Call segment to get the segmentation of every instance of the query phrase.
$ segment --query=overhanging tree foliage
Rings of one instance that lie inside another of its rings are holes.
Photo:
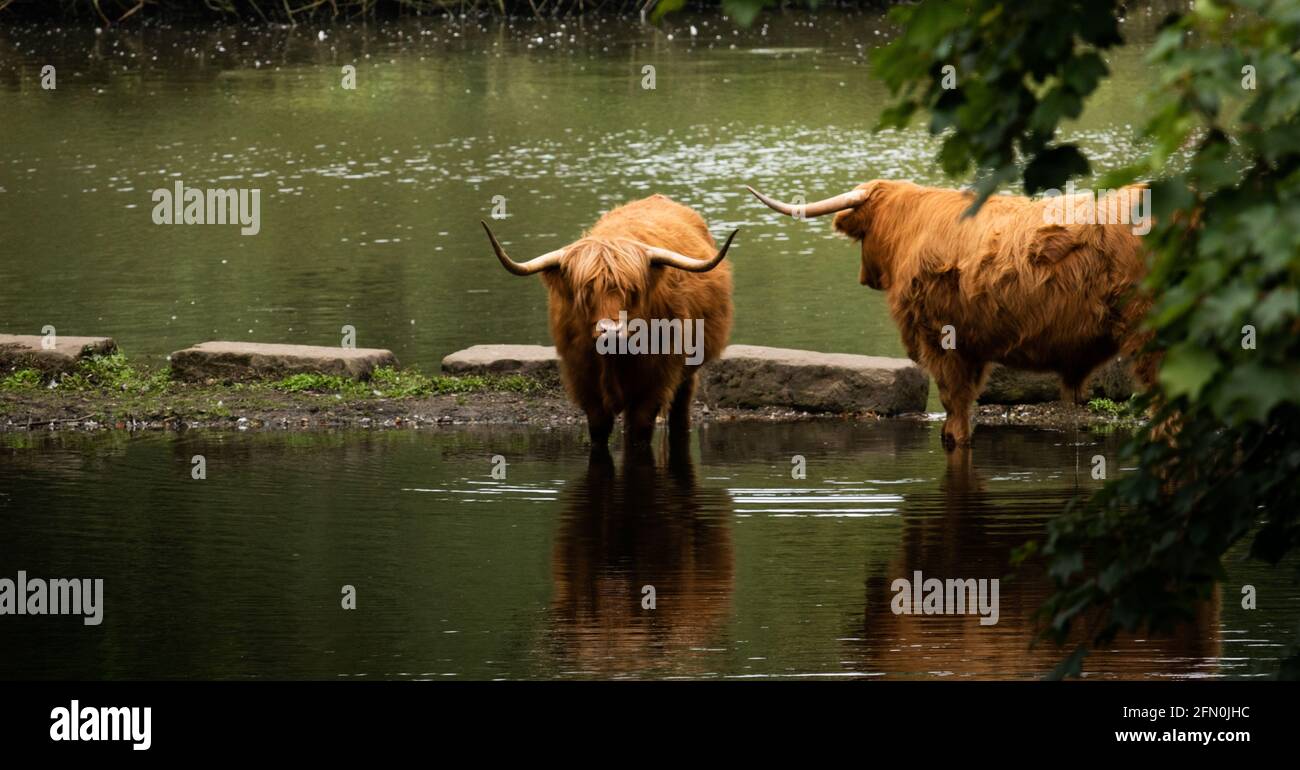
[[[1300,540],[1300,104],[1300,2],[1291,0],[1199,2],[1166,20],[1149,55],[1151,116],[1143,129],[1152,149],[1137,165],[1106,175],[1104,188],[1138,179],[1150,180],[1158,225],[1146,239],[1153,255],[1147,286],[1157,300],[1148,319],[1155,348],[1165,351],[1156,394],[1148,394],[1154,417],[1124,450],[1135,470],[1109,483],[1099,495],[1051,522],[1044,548],[1057,589],[1045,607],[1050,635],[1061,640],[1086,618],[1093,643],[1104,644],[1121,630],[1165,630],[1191,616],[1195,602],[1204,599],[1224,574],[1224,554],[1238,541],[1251,536],[1249,556],[1277,564]],[[915,111],[930,113],[929,131],[945,136],[939,161],[952,176],[976,170],[981,199],[1018,175],[1029,193],[1058,186],[1090,169],[1078,147],[1054,143],[1060,119],[1080,115],[1084,100],[1109,73],[1100,53],[1120,42],[1119,3],[1058,0],[1023,4],[990,0],[928,0],[890,13],[904,31],[872,61],[898,98],[882,122],[902,126]],[[947,91],[939,85],[945,64],[956,68],[957,87]],[[1057,673],[1077,673],[1085,650],[1080,647]],[[1279,673],[1289,678],[1300,674],[1294,649]],[[1170,418],[1177,427],[1173,441],[1163,440],[1158,431]]]

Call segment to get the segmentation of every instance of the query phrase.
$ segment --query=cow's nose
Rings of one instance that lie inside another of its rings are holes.
[[[617,332],[622,328],[619,322],[609,319],[602,319],[597,322],[594,334],[598,336],[608,333]]]

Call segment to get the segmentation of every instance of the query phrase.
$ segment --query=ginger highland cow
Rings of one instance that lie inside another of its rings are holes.
[[[972,404],[981,393],[991,362],[1028,370],[1056,372],[1062,379],[1064,398],[1078,400],[1093,369],[1120,353],[1134,357],[1145,341],[1138,328],[1150,301],[1135,290],[1146,269],[1142,243],[1131,224],[1086,224],[1097,211],[1120,213],[1122,222],[1129,222],[1123,206],[1143,188],[1126,187],[1095,203],[1091,194],[1031,199],[1018,196],[992,195],[973,217],[962,216],[974,199],[971,192],[924,187],[904,181],[874,180],[836,197],[800,206],[780,202],[749,188],[764,204],[781,213],[805,219],[835,212],[834,229],[861,243],[860,283],[887,293],[889,307],[910,358],[922,365],[936,381],[947,416],[941,434],[947,449],[970,442]],[[1155,365],[1144,357],[1136,364],[1136,377],[1150,385]]]
[[[617,414],[625,414],[625,439],[629,445],[649,444],[658,415],[668,406],[670,433],[682,437],[688,430],[698,367],[720,356],[728,341],[733,316],[731,268],[723,260],[736,233],[732,232],[719,250],[700,214],[660,194],[609,211],[575,243],[519,264],[510,259],[487,225],[483,223],[496,255],[508,272],[522,276],[540,274],[548,292],[550,331],[560,357],[562,379],[573,401],[586,412],[593,448],[605,448]],[[654,338],[651,350],[639,350],[634,338],[648,334]]]

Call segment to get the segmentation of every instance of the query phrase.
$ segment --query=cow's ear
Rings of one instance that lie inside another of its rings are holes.
[[[542,270],[539,275],[544,286],[549,290],[557,293],[567,299],[572,299],[573,294],[569,285],[561,273],[561,268]]]
[[[833,226],[836,231],[856,241],[864,240],[866,228],[865,214],[861,205],[852,209],[846,209],[835,214],[833,221]]]
[[[873,200],[879,189],[879,179],[859,186],[859,188],[867,193],[862,203],[853,208],[838,212],[834,217],[833,226],[835,230],[857,241],[864,240],[866,233]]]

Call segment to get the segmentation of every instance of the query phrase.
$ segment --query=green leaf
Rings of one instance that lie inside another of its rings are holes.
[[[659,0],[651,14],[651,20],[657,22],[662,19],[665,15],[682,9],[685,5],[685,0]]]
[[[1171,398],[1186,396],[1192,399],[1196,399],[1206,384],[1213,378],[1219,367],[1218,357],[1198,346],[1190,343],[1182,343],[1171,348],[1166,355],[1160,369],[1158,377],[1160,384]]]
[[[1026,192],[1032,195],[1043,190],[1063,188],[1068,179],[1075,176],[1083,176],[1089,174],[1089,163],[1076,145],[1066,144],[1039,153],[1026,167],[1023,174]]]
[[[1093,92],[1102,78],[1109,74],[1109,70],[1100,56],[1096,52],[1090,51],[1066,61],[1064,69],[1064,81],[1078,95],[1086,95]]]
[[[1082,664],[1088,653],[1087,647],[1083,644],[1079,644],[1071,654],[1063,660],[1047,675],[1046,680],[1059,681],[1067,678],[1080,676],[1082,669]]]
[[[910,101],[901,101],[883,110],[880,116],[877,127],[878,129],[891,128],[905,128],[916,111],[918,105],[914,102]]]
[[[724,12],[733,19],[739,25],[743,27],[749,27],[768,3],[766,0],[723,0],[722,6]],[[684,4],[684,0],[667,0],[677,3],[679,8]]]
[[[1260,362],[1249,362],[1230,371],[1221,386],[1214,395],[1214,410],[1222,419],[1243,419],[1264,424],[1274,407],[1283,402],[1300,400],[1300,367],[1292,366],[1287,369],[1268,366]]]
[[[1254,320],[1258,331],[1265,332],[1270,332],[1280,328],[1300,315],[1300,294],[1295,287],[1281,287],[1269,293],[1255,308],[1250,318]]]

